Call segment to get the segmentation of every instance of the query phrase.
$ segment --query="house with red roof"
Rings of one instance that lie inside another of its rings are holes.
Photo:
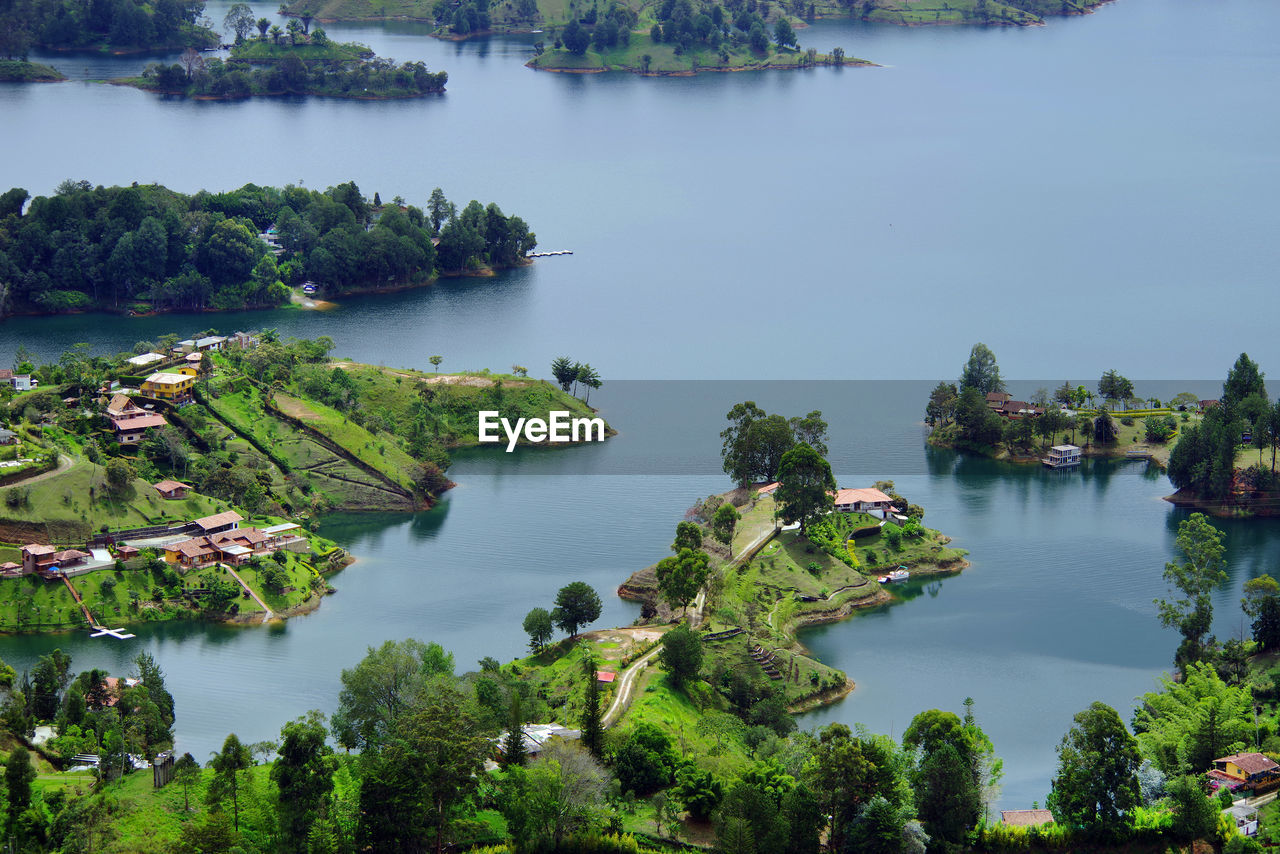
[[[1247,790],[1256,794],[1280,787],[1280,764],[1259,752],[1242,752],[1212,760],[1214,768],[1207,773],[1210,783],[1215,789],[1226,788],[1233,792]]]
[[[880,490],[872,488],[843,488],[836,491],[834,499],[834,509],[838,512],[850,513],[879,511],[883,514],[893,511],[891,498]]]

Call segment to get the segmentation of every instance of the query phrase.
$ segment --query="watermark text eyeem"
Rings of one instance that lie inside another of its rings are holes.
[[[570,443],[603,441],[605,437],[605,421],[601,418],[572,417],[569,411],[551,410],[549,419],[535,418],[518,418],[513,426],[509,418],[500,418],[499,411],[478,411],[478,439],[480,443],[499,443],[503,441],[499,428],[505,433],[507,452],[513,452],[522,435],[528,443]]]

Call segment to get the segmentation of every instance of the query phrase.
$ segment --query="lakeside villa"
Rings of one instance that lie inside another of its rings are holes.
[[[889,495],[878,489],[872,488],[839,488],[833,494],[833,508],[836,512],[847,513],[863,512],[873,515],[878,514],[885,520],[895,519],[899,521],[905,521],[906,517],[901,515],[903,508],[895,508]],[[776,496],[780,483],[772,482],[759,486],[755,491],[759,497]]]

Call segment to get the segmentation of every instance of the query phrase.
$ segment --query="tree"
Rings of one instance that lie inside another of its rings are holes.
[[[599,805],[607,796],[608,775],[595,759],[574,742],[550,743],[539,757],[526,768],[509,772],[499,787],[498,801],[513,841],[522,850],[558,850],[563,840],[590,828],[596,820]]]
[[[1160,691],[1143,694],[1133,717],[1135,734],[1144,752],[1161,772],[1171,775],[1202,772],[1210,768],[1214,759],[1244,748],[1253,741],[1253,703],[1250,688],[1226,685],[1210,662],[1188,663],[1179,683],[1166,676],[1160,678]]]
[[[578,371],[576,363],[572,362],[568,357],[558,357],[552,361],[551,366],[553,376],[564,392],[568,391],[577,378]]]
[[[544,608],[536,607],[529,612],[524,619],[523,628],[530,638],[530,650],[535,654],[540,653],[552,636],[553,630],[552,614]]]
[[[701,669],[703,657],[703,640],[683,623],[662,636],[659,658],[661,665],[670,675],[673,682],[677,688],[682,688],[688,680],[696,679]]]
[[[686,549],[699,550],[703,543],[703,528],[695,522],[687,521],[682,521],[677,524],[675,539],[671,546],[671,550],[676,553]]]
[[[781,508],[781,516],[786,523],[799,522],[801,531],[805,531],[809,523],[833,506],[832,491],[836,490],[836,483],[829,464],[815,450],[805,443],[800,443],[784,454],[778,469],[778,481],[780,485],[774,495]]]
[[[258,19],[256,22],[256,26],[260,34],[259,38],[265,40],[271,24],[270,20],[264,17]]]
[[[1173,818],[1171,833],[1174,839],[1186,845],[1200,839],[1216,840],[1220,808],[1218,804],[1209,798],[1205,789],[1206,777],[1198,776],[1179,776],[1169,781],[1167,786],[1168,796],[1173,808]]]
[[[665,558],[657,564],[655,571],[659,592],[671,608],[684,610],[695,599],[707,580],[709,572],[709,556],[701,550],[682,548],[677,555]]]
[[[784,15],[779,17],[775,26],[775,41],[781,47],[798,47],[798,40],[794,31],[788,19]]]
[[[401,642],[386,641],[380,648],[369,647],[366,656],[356,667],[342,670],[338,709],[330,722],[337,743],[350,749],[375,750],[383,744],[399,718],[419,703],[432,679],[453,676],[453,657],[436,644],[409,639]]]
[[[736,483],[744,486],[758,479],[772,481],[776,476],[782,455],[796,443],[790,422],[782,416],[766,414],[752,400],[733,406],[726,417],[733,424],[721,432],[723,469]]]
[[[1242,600],[1242,607],[1246,615],[1252,619],[1252,637],[1263,649],[1269,651],[1280,647],[1280,583],[1267,573],[1246,582],[1242,588],[1245,596]]]
[[[917,714],[903,736],[903,746],[915,754],[916,761],[912,779],[920,818],[930,837],[960,846],[981,815],[985,789],[997,785],[1000,769],[989,740],[972,718],[972,700],[966,700],[966,716],[963,722],[955,714],[935,709]]]
[[[600,688],[594,656],[587,654],[583,661],[583,673],[585,680],[585,699],[583,713],[580,724],[583,744],[592,755],[600,759],[603,755],[603,723],[600,705]]]
[[[1184,638],[1175,657],[1175,663],[1180,666],[1200,660],[1203,654],[1204,637],[1211,628],[1212,612],[1211,594],[1217,585],[1227,580],[1225,570],[1225,550],[1221,543],[1221,534],[1202,513],[1194,513],[1179,525],[1176,543],[1183,556],[1184,560],[1166,563],[1164,578],[1169,585],[1182,593],[1181,599],[1155,599],[1161,625],[1178,629]]]
[[[52,720],[57,712],[60,704],[62,692],[66,690],[71,678],[70,670],[72,659],[69,654],[62,652],[60,648],[39,658],[31,674],[31,689],[28,695],[32,712],[39,720]]]
[[[572,54],[580,56],[585,53],[590,44],[591,38],[590,32],[584,28],[575,17],[563,31],[562,38],[565,48]]]
[[[612,767],[624,791],[633,791],[637,796],[645,797],[670,784],[678,759],[670,739],[661,729],[650,723],[641,723],[632,728],[622,739],[612,754]]]
[[[717,509],[712,519],[711,527],[713,534],[718,541],[729,547],[729,553],[732,558],[732,541],[736,526],[742,515],[731,503],[726,502]]]
[[[1102,397],[1112,403],[1112,409],[1117,401],[1127,400],[1133,396],[1134,387],[1132,382],[1114,370],[1108,370],[1101,377],[1098,386],[1099,392]]]
[[[961,392],[970,388],[974,389],[984,396],[989,393],[1005,391],[1005,385],[1001,377],[994,353],[984,343],[976,343],[972,348],[959,380],[959,388]]]
[[[190,812],[190,787],[199,781],[201,773],[199,762],[189,753],[185,753],[174,763],[174,779],[182,786],[184,797],[184,812]]]
[[[9,821],[11,829],[18,817],[31,804],[32,794],[32,784],[38,775],[32,764],[30,755],[25,747],[18,745],[10,752],[5,764],[5,776]]]
[[[123,495],[132,484],[135,474],[132,467],[126,459],[116,457],[110,460],[105,467],[105,471],[108,490],[115,496]]]
[[[493,746],[462,696],[455,689],[445,687],[434,693],[425,705],[398,719],[382,751],[375,757],[361,787],[358,844],[361,849],[413,852],[422,850],[422,844],[430,841],[430,848],[440,854],[451,827],[483,777],[483,763]]]
[[[987,404],[984,394],[974,387],[961,389],[955,413],[955,419],[958,437],[964,442],[984,446],[994,446],[1000,441],[1003,431],[1003,421]]]
[[[257,24],[251,8],[246,3],[235,3],[230,7],[223,20],[223,29],[234,33],[236,43],[241,43],[250,34]]]
[[[564,586],[557,594],[555,605],[551,615],[554,623],[572,638],[576,637],[579,628],[592,622],[599,618],[602,610],[601,600],[592,587],[585,582],[577,581]]]
[[[507,731],[502,743],[502,766],[508,769],[524,765],[528,755],[525,744],[519,692],[513,690]]]
[[[940,381],[930,394],[930,400],[926,407],[926,422],[931,426],[945,425],[954,419],[958,402],[958,391],[955,384]]]
[[[435,369],[438,374],[439,365],[442,363],[443,357],[440,355],[433,355],[429,357],[429,361]]]
[[[1113,708],[1101,702],[1095,702],[1087,709],[1075,715],[1073,725],[1065,735],[1058,749],[1059,767],[1046,803],[1057,822],[1105,838],[1118,839],[1132,823],[1132,810],[1142,802],[1136,773],[1141,761],[1137,743]]]
[[[1219,403],[1226,421],[1231,421],[1239,417],[1242,404],[1251,397],[1265,397],[1265,376],[1257,364],[1250,359],[1246,353],[1242,353],[1229,371]]]
[[[590,390],[600,388],[603,384],[599,374],[588,364],[584,363],[577,366],[577,381],[588,389],[585,399],[589,406],[589,400]]]
[[[792,417],[788,421],[795,442],[805,442],[821,455],[825,457],[828,453],[828,447],[826,443],[828,438],[828,425],[822,416],[822,411],[815,410],[802,417]]]
[[[332,749],[326,743],[326,729],[324,715],[317,711],[282,726],[278,756],[269,773],[279,790],[279,827],[283,845],[288,850],[304,850],[313,824],[321,814],[326,801],[334,786],[333,774],[335,769]]]
[[[234,733],[227,736],[221,752],[214,752],[209,764],[215,773],[209,787],[208,797],[211,804],[218,804],[230,796],[233,808],[233,826],[238,832],[239,802],[239,772],[252,767],[253,763],[249,751]]]
[[[1093,421],[1092,426],[1092,437],[1098,444],[1112,444],[1118,439],[1118,430],[1114,420],[1107,411],[1103,409]]]

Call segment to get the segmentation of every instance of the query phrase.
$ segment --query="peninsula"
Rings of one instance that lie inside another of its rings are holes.
[[[7,59],[0,61],[0,82],[58,82],[66,79],[65,75],[50,66],[23,60]]]
[[[547,418],[553,411],[587,419],[595,413],[564,384],[528,379],[524,368],[510,374],[444,374],[392,369],[330,359],[327,339],[280,341],[269,331],[221,336],[210,330],[192,339],[140,342],[138,354],[93,357],[79,347],[52,364],[35,365],[20,352],[18,368],[0,377],[0,393],[6,398],[0,440],[0,631],[39,631],[188,618],[255,622],[318,608],[329,575],[350,563],[350,555],[318,533],[330,511],[411,511],[427,507],[452,484],[446,476],[451,448],[476,444],[482,410],[514,419]],[[588,391],[601,382],[590,366],[574,365],[574,380]]]
[[[422,208],[397,197],[385,204],[378,193],[367,199],[353,181],[318,191],[288,185],[280,189],[249,184],[229,192],[185,194],[157,185],[105,187],[67,180],[51,196],[31,198],[23,187],[0,194],[0,282],[18,282],[16,270],[28,271],[19,284],[0,289],[0,317],[12,314],[52,314],[92,310],[137,314],[171,311],[211,311],[277,307],[290,301],[294,288],[323,292],[326,296],[431,284],[440,276],[476,275],[529,263],[526,256],[536,247],[536,237],[521,218],[473,200],[460,210],[437,188]]]
[[[1111,457],[1149,460],[1161,467],[1167,466],[1174,446],[1172,440],[1200,422],[1206,402],[1191,392],[1181,392],[1169,401],[1137,397],[1133,382],[1112,369],[1103,374],[1095,389],[1065,382],[1053,390],[1041,387],[1027,400],[1019,400],[1007,391],[993,352],[982,343],[974,345],[957,384],[942,381],[932,390],[924,415],[930,430],[927,441],[931,446],[959,450],[1011,462],[1055,465],[1051,449],[1069,447],[1071,459],[1078,462],[1080,457]]]

